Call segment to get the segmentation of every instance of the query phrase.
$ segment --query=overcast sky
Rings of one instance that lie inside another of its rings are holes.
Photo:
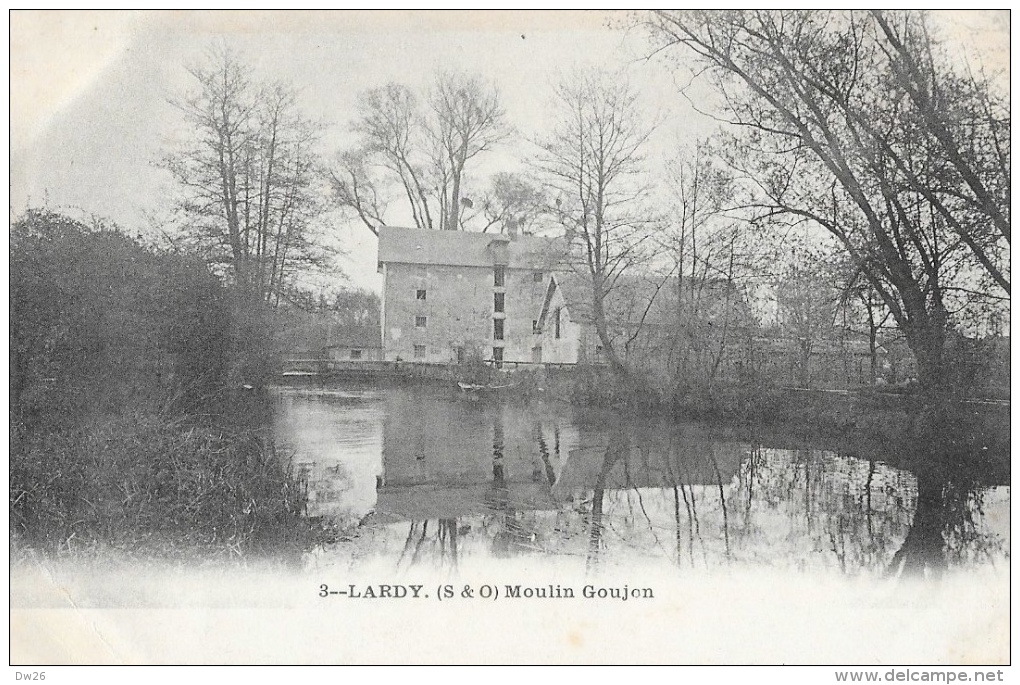
[[[656,143],[659,153],[705,134],[712,127],[679,96],[672,75],[661,62],[643,60],[650,46],[643,32],[610,27],[626,24],[626,16],[594,12],[337,12],[333,13],[57,12],[20,11],[11,13],[11,208],[14,213],[45,203],[52,208],[108,217],[134,232],[152,231],[149,216],[164,217],[171,179],[153,164],[172,142],[181,122],[168,99],[192,86],[185,66],[200,63],[207,46],[222,38],[241,51],[259,76],[289,81],[301,90],[300,105],[306,114],[330,124],[321,151],[328,155],[344,144],[359,91],[395,80],[412,87],[424,87],[438,68],[478,72],[499,86],[510,122],[525,134],[537,134],[550,124],[545,117],[553,83],[565,69],[591,65],[625,69],[641,91],[645,108],[665,118]],[[962,45],[989,49],[993,62],[1005,63],[1008,49],[1008,14],[956,14],[951,24]],[[361,225],[336,222],[335,234],[351,255],[341,266],[358,286],[379,288],[375,270],[375,238]],[[525,144],[490,158],[489,165],[511,164]]]

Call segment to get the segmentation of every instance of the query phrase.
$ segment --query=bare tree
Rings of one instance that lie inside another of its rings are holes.
[[[831,253],[816,243],[806,240],[792,241],[786,243],[786,257],[774,268],[776,289],[776,324],[778,336],[794,343],[797,351],[795,377],[790,379],[803,387],[811,387],[813,383],[812,355],[816,353],[820,343],[833,342],[843,336],[837,325],[840,304],[844,302],[838,262]]]
[[[834,236],[892,314],[916,357],[921,385],[931,406],[939,407],[948,392],[944,348],[953,299],[982,274],[989,274],[1008,295],[1008,232],[988,230],[996,223],[984,195],[967,182],[968,173],[955,159],[950,143],[941,139],[940,125],[963,139],[973,126],[948,115],[937,120],[922,96],[914,96],[903,69],[918,68],[926,83],[945,83],[950,69],[934,57],[937,45],[930,37],[920,13],[897,14],[899,48],[883,25],[890,22],[882,13],[799,11],[741,11],[711,12],[659,11],[653,16],[654,31],[667,47],[683,46],[712,73],[742,153],[733,157],[736,167],[755,183],[761,199],[754,203],[762,220],[784,219],[817,224]],[[996,134],[974,140],[983,150],[973,156],[987,161],[969,170],[1008,168],[1008,152],[998,146],[1002,135]],[[943,89],[939,112],[978,111],[964,103],[980,101],[959,90]],[[909,68],[903,54],[926,57],[912,61]],[[986,189],[1003,185],[997,181],[981,185]]]
[[[293,89],[279,83],[263,84],[252,81],[250,68],[230,48],[211,49],[207,65],[188,69],[197,82],[197,89],[174,102],[190,126],[185,143],[165,156],[163,164],[173,175],[183,192],[179,205],[186,222],[184,232],[198,240],[210,260],[225,265],[234,281],[247,292],[270,302],[277,301],[295,267],[316,261],[321,256],[313,243],[313,226],[322,209],[316,193],[319,167],[314,148],[318,141],[319,126],[299,114]]]
[[[461,229],[461,207],[465,166],[468,161],[489,150],[507,136],[508,132],[498,90],[487,85],[476,75],[440,72],[428,97],[434,120],[431,127],[435,143],[434,164],[439,183],[438,192],[443,219],[440,228],[447,230]]]
[[[856,332],[863,332],[867,337],[869,348],[869,380],[873,384],[879,381],[879,345],[885,342],[890,314],[873,288],[862,278],[856,272],[853,277],[847,281],[847,286],[842,295],[843,310],[851,313],[849,327]],[[856,312],[857,316],[852,315]]]
[[[374,233],[384,224],[389,203],[384,200],[388,185],[396,185],[416,227],[424,229],[459,230],[463,227],[462,209],[464,205],[466,170],[470,162],[504,139],[509,133],[498,91],[474,75],[442,72],[438,74],[422,105],[422,98],[408,87],[394,82],[362,93],[354,129],[360,136],[358,146],[340,153],[331,172],[335,204],[350,211]]]
[[[738,327],[746,327],[750,318],[743,293],[749,283],[749,276],[760,270],[761,262],[772,261],[748,240],[748,236],[738,230],[736,221],[727,213],[732,201],[732,180],[726,170],[713,157],[708,141],[699,141],[691,152],[680,152],[668,162],[667,186],[672,200],[668,223],[658,237],[675,287],[675,329],[668,357],[676,393],[683,385],[704,384],[711,385]]]
[[[429,188],[429,159],[423,152],[424,132],[417,96],[407,86],[392,83],[363,92],[359,101],[359,118],[353,128],[363,137],[362,149],[371,156],[364,159],[380,166],[399,182],[416,226],[420,228],[433,228],[433,210]],[[360,213],[364,213],[364,204],[360,202],[353,207]],[[337,200],[342,202],[345,198],[338,195]]]
[[[373,234],[378,235],[379,226],[385,225],[384,216],[387,204],[380,189],[381,181],[373,174],[367,151],[359,149],[345,151],[338,154],[335,162],[329,171],[333,192],[334,203],[344,209],[354,212],[357,217]]]
[[[570,267],[590,283],[590,302],[592,319],[604,352],[615,372],[626,375],[627,371],[612,334],[606,312],[607,297],[616,289],[623,276],[647,260],[650,229],[654,220],[647,207],[649,188],[645,175],[643,151],[654,127],[643,120],[634,90],[621,74],[590,71],[573,74],[563,79],[556,88],[554,106],[556,125],[550,137],[537,141],[541,149],[538,164],[555,199],[557,216],[564,229],[570,253]]]

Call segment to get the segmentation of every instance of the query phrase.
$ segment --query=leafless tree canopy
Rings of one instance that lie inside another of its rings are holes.
[[[424,229],[461,230],[466,172],[469,162],[505,139],[509,132],[498,91],[476,75],[440,72],[423,103],[415,92],[403,85],[392,83],[362,93],[354,129],[360,136],[359,148],[341,152],[331,172],[336,204],[352,213],[374,233],[384,224],[388,203],[384,198],[390,185],[397,187],[416,226]]]
[[[164,163],[184,191],[179,207],[186,223],[185,232],[205,245],[213,260],[226,266],[231,277],[245,290],[268,301],[278,300],[294,267],[314,260],[316,251],[310,233],[322,209],[317,184],[319,173],[315,150],[320,128],[298,111],[293,90],[280,83],[263,84],[252,80],[249,68],[229,49],[213,49],[205,65],[189,69],[197,88],[176,102],[190,126],[186,142],[166,156]]]
[[[448,230],[460,229],[462,193],[465,168],[468,161],[489,150],[506,137],[508,131],[505,121],[505,114],[496,89],[488,86],[477,76],[445,72],[438,75],[428,101],[434,116],[432,131],[436,151],[434,163],[438,179],[438,195],[444,219],[441,228]]]
[[[543,187],[520,174],[507,172],[498,172],[492,176],[490,188],[483,198],[481,209],[485,220],[482,232],[495,228],[501,232],[517,231],[528,233],[538,218],[547,212],[549,203],[547,195]]]

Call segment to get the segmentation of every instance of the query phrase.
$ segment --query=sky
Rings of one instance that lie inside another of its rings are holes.
[[[185,67],[202,63],[205,50],[220,40],[239,50],[259,77],[287,81],[299,89],[299,105],[306,115],[327,123],[321,153],[331,155],[351,140],[347,131],[360,91],[394,81],[416,88],[425,87],[439,68],[477,72],[498,86],[510,122],[525,136],[537,134],[551,126],[548,115],[553,83],[573,68],[592,66],[623,70],[640,91],[645,112],[662,120],[654,147],[662,155],[709,133],[714,125],[680,96],[676,78],[662,61],[644,59],[651,47],[641,30],[626,28],[628,14],[597,11],[421,11],[272,12],[118,11],[15,11],[10,14],[11,43],[10,210],[15,216],[28,207],[45,206],[68,213],[111,219],[132,233],[157,234],[167,212],[173,181],[156,163],[180,135],[182,122],[169,100],[193,86]],[[378,290],[381,284],[375,270],[376,239],[364,226],[329,215],[327,228],[349,255],[338,264],[351,284]],[[951,14],[946,24],[964,47],[987,49],[995,62],[1008,63],[1008,12]],[[486,163],[488,170],[517,166],[529,144],[521,142],[493,153]]]

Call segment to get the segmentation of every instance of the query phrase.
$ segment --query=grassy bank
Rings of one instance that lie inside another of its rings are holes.
[[[9,513],[12,560],[40,554],[87,558],[113,554],[135,558],[233,558],[301,551],[315,544],[317,532],[301,515],[305,493],[272,448],[269,401],[261,389],[270,370],[267,341],[271,335],[265,303],[227,286],[194,256],[151,248],[114,229],[87,226],[61,215],[41,211],[29,213],[11,228],[11,368]]]
[[[95,419],[70,430],[16,436],[12,441],[10,484],[10,519],[13,559],[36,552],[74,557],[111,554],[127,558],[246,557],[301,551],[313,542],[312,533],[300,515],[305,500],[303,491],[273,450],[272,444],[261,431],[245,427],[198,423],[147,413],[139,413]]]

